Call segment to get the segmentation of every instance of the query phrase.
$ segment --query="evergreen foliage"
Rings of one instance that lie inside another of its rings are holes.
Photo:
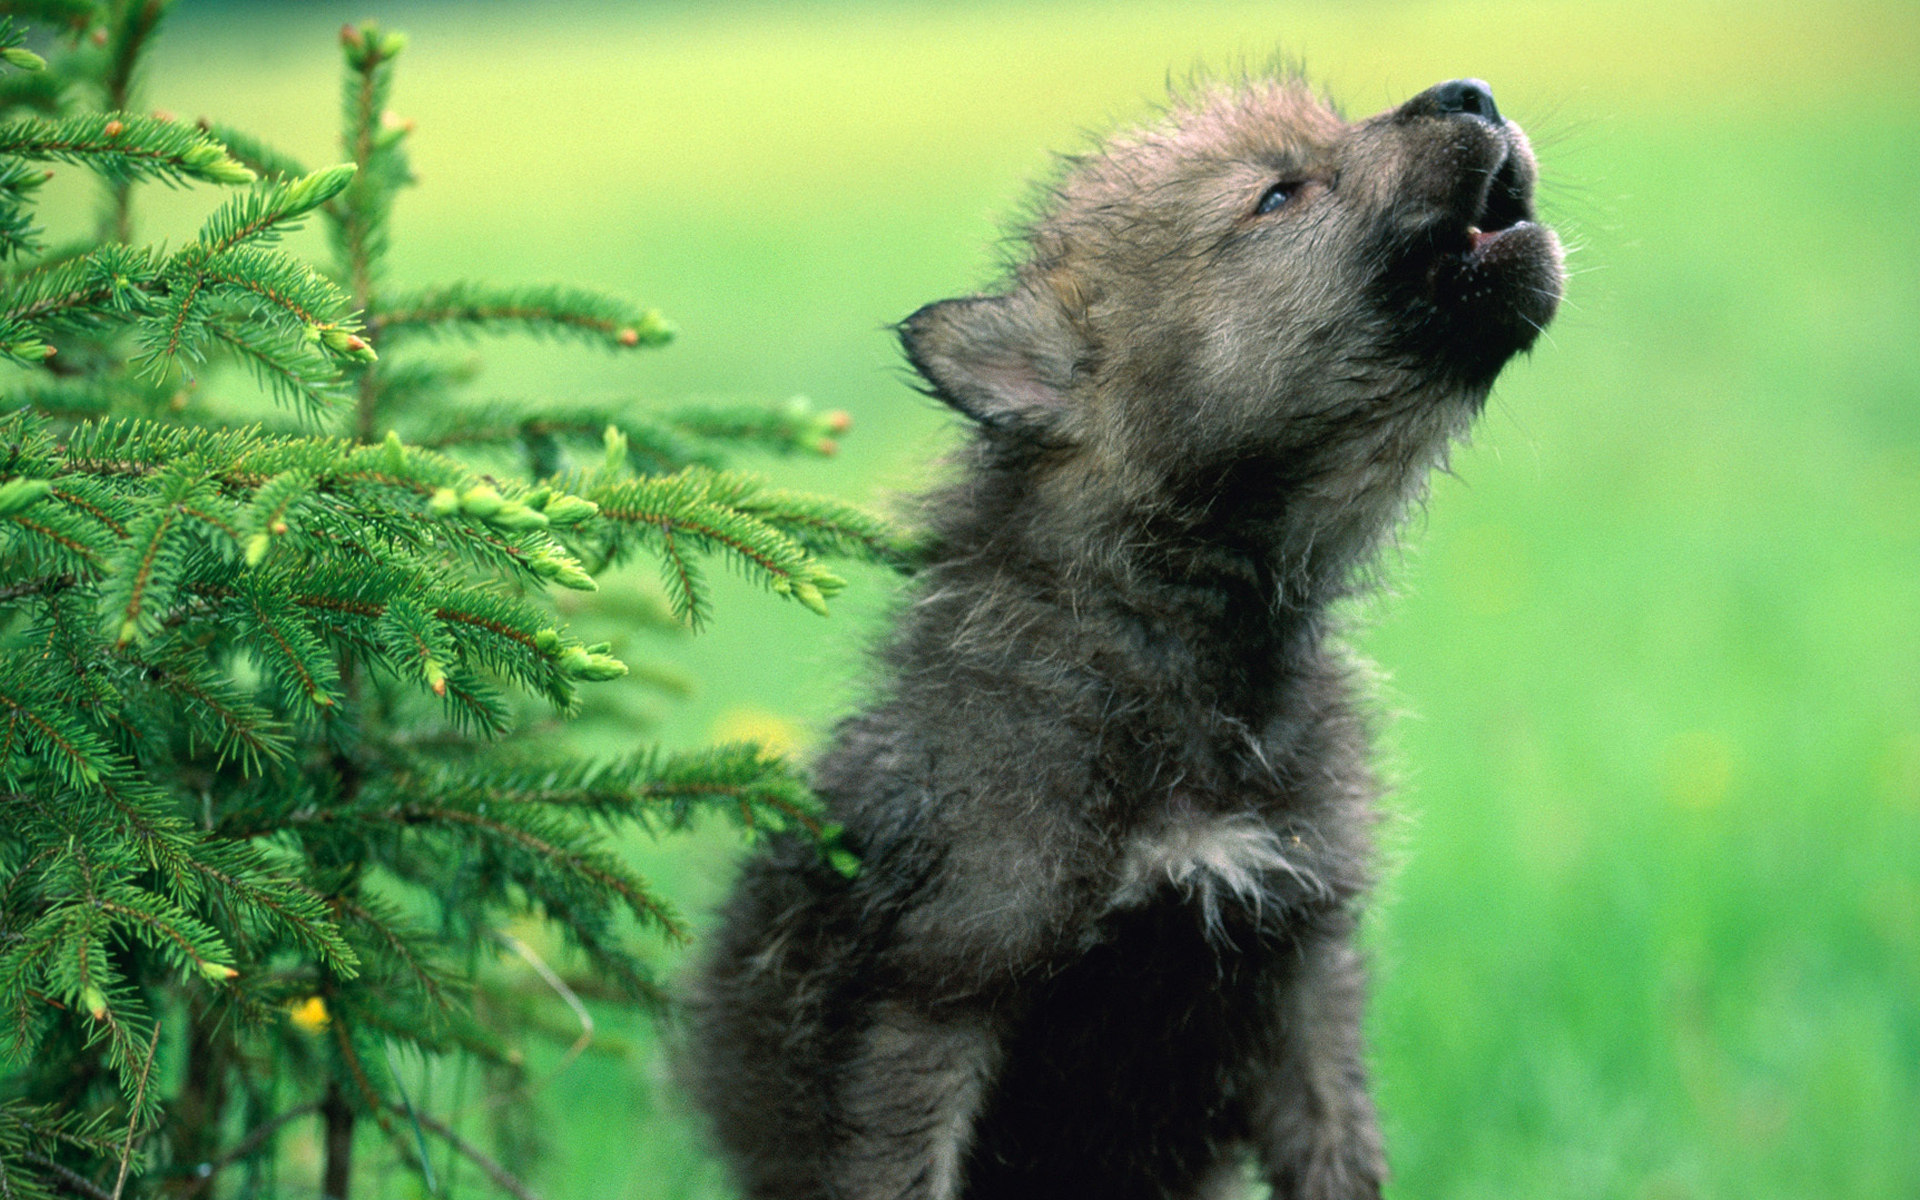
[[[438,1191],[425,1139],[446,1143],[500,1189],[525,1192],[509,1169],[409,1097],[399,1059],[463,1055],[479,1063],[493,1102],[515,1101],[522,1040],[552,1029],[586,986],[606,1003],[657,1004],[644,935],[684,938],[682,919],[616,852],[620,830],[675,831],[712,812],[753,831],[808,829],[840,870],[856,869],[788,765],[751,744],[589,763],[556,748],[534,706],[571,714],[585,689],[626,674],[626,663],[568,633],[545,598],[552,589],[595,590],[596,575],[639,554],[656,558],[672,617],[690,626],[708,618],[703,569],[714,558],[819,613],[841,585],[824,557],[898,563],[906,551],[886,524],[845,504],[777,489],[727,465],[734,449],[829,453],[845,418],[805,408],[648,410],[533,400],[461,404],[467,371],[408,353],[422,339],[516,331],[569,338],[620,353],[668,342],[673,329],[658,313],[574,288],[390,284],[384,269],[394,197],[408,182],[408,127],[385,108],[403,38],[370,24],[343,29],[346,163],[312,171],[239,131],[126,111],[135,68],[167,5],[159,0],[8,5],[39,24],[43,59],[13,16],[0,21],[0,326],[0,538],[0,1046],[10,1073],[0,1100],[0,1195],[215,1195],[242,1166],[250,1195],[274,1185],[276,1137],[298,1119],[320,1121],[327,1195],[347,1196],[357,1123]],[[49,249],[33,219],[46,162],[81,165],[104,181],[107,204],[96,240]],[[167,252],[130,244],[135,183],[229,186],[194,239]],[[503,928],[514,917],[541,919],[570,946],[577,988]],[[545,995],[504,997],[489,961],[503,951],[524,955],[554,986]],[[318,270],[276,244],[304,219],[326,224],[336,259]],[[279,405],[238,421],[229,393],[237,364]]]

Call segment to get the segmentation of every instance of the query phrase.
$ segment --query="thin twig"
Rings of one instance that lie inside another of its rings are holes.
[[[138,1127],[141,1109],[161,1033],[161,1022],[156,1019],[148,1049],[137,1084],[136,1093],[132,1106],[115,1185],[110,1200],[120,1200],[130,1163],[135,1134]]]
[[[494,935],[529,964],[550,988],[556,992],[571,1009],[582,1026],[582,1033],[572,1044],[559,1062],[538,1086],[543,1087],[567,1068],[591,1043],[595,1036],[595,1024],[589,1011],[571,987],[525,943],[513,935],[502,930],[494,930]]]
[[[436,1182],[427,1147],[421,1130],[417,1112],[403,1081],[393,1051],[391,1037],[382,1042],[391,1078],[400,1094],[405,1114],[412,1126],[424,1184],[428,1195],[437,1195],[440,1190]]]
[[[321,1105],[317,1102],[311,1102],[287,1110],[266,1121],[244,1136],[238,1144],[219,1159],[205,1166],[201,1171],[198,1178],[181,1190],[181,1200],[190,1200],[211,1186],[213,1179],[219,1172],[250,1155],[289,1122],[317,1112]]]
[[[539,1194],[515,1177],[483,1151],[469,1143],[451,1128],[425,1113],[415,1112],[414,1117],[422,1127],[445,1140],[451,1147],[479,1167],[497,1187],[520,1200],[540,1200]]]
[[[110,1194],[84,1177],[43,1155],[29,1150],[21,1156],[52,1173],[59,1183],[75,1194],[94,1200],[113,1200]]]

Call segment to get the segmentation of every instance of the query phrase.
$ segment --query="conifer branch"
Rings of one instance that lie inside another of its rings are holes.
[[[139,58],[172,4],[172,0],[123,0],[111,7],[105,27],[107,65],[102,81],[106,109],[117,110],[125,108],[130,97]]]
[[[254,173],[258,179],[274,182],[307,175],[310,171],[300,161],[261,140],[249,132],[221,122],[203,120],[197,127],[226,148],[230,156]]]
[[[141,312],[148,306],[142,291],[155,277],[147,252],[118,247],[104,247],[85,255],[70,258],[19,274],[12,279],[6,306],[0,313],[0,320],[10,323],[52,323],[64,327],[84,327],[101,323],[107,314],[102,309],[124,313]]]
[[[132,1103],[129,1107],[129,1117],[124,1142],[121,1149],[115,1185],[111,1194],[112,1200],[120,1200],[134,1153],[135,1135],[141,1123],[149,1081],[160,1038],[161,1024],[156,1020],[139,1076],[138,1088]]]
[[[547,336],[573,336],[615,349],[665,345],[673,339],[674,327],[656,310],[640,310],[623,301],[575,289],[560,287],[493,288],[469,283],[458,283],[393,297],[369,324],[385,337],[417,332],[432,334],[518,331]]]
[[[690,931],[671,907],[648,893],[643,885],[602,856],[575,846],[566,846],[515,820],[450,806],[427,804],[406,804],[390,810],[390,815],[404,822],[441,822],[467,826],[493,840],[512,844],[532,854],[542,862],[618,896],[635,915],[657,926],[670,941],[679,942],[687,940]]]
[[[53,119],[30,117],[0,124],[0,154],[39,161],[60,161],[91,168],[113,183],[151,181],[175,184],[197,181],[225,184],[250,183],[254,174],[227,154],[224,146],[194,128],[136,114],[117,111]]]
[[[432,1006],[427,1012],[430,1020],[453,1009],[456,1004],[448,992],[449,981],[445,969],[433,961],[429,943],[414,933],[402,931],[403,919],[400,914],[376,901],[357,901],[344,895],[329,898],[328,905],[335,913],[348,919],[378,942],[413,982],[421,994]]]
[[[800,541],[734,502],[755,486],[729,474],[690,469],[664,478],[611,481],[594,478],[567,478],[559,481],[570,490],[577,490],[598,506],[600,517],[621,527],[605,546],[609,559],[616,561],[626,552],[630,535],[654,543],[660,551],[669,598],[677,616],[696,626],[705,618],[699,575],[687,555],[688,548],[727,553],[734,563],[779,594],[790,596],[824,616],[826,597],[842,589],[844,581],[823,567]]]
[[[203,1166],[197,1178],[187,1183],[180,1192],[181,1200],[190,1200],[211,1188],[219,1173],[237,1162],[244,1161],[268,1143],[285,1125],[320,1111],[319,1102],[310,1102],[281,1111],[245,1134],[219,1158]]]
[[[0,75],[0,111],[23,109],[49,115],[57,113],[63,106],[70,84],[68,79],[49,71],[41,70]]]
[[[427,1130],[445,1141],[459,1154],[475,1164],[496,1187],[519,1200],[540,1200],[539,1195],[489,1156],[460,1136],[455,1130],[427,1114],[413,1110],[411,1117]]]
[[[48,1171],[66,1188],[75,1194],[94,1200],[114,1200],[113,1195],[81,1175],[37,1151],[28,1150],[21,1153],[22,1158]]]
[[[148,661],[123,649],[119,657],[137,669],[141,682],[174,698],[190,735],[203,737],[213,753],[215,766],[224,765],[230,757],[237,757],[249,774],[257,774],[266,762],[284,762],[289,752],[287,733],[267,711],[247,702],[222,685],[206,680],[195,668],[195,664],[177,649],[164,657]]]
[[[257,331],[241,323],[218,319],[207,321],[204,332],[241,363],[281,402],[294,404],[310,420],[338,406],[347,394],[337,366],[332,360],[278,340],[260,339]]]
[[[198,241],[215,254],[248,241],[268,242],[296,229],[301,216],[330,200],[348,185],[358,168],[350,162],[292,179],[266,182],[229,201],[212,215],[199,233]]]

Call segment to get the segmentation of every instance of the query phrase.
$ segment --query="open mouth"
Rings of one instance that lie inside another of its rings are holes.
[[[1531,226],[1533,215],[1529,182],[1522,172],[1516,157],[1509,150],[1490,174],[1474,215],[1467,225],[1465,256],[1470,262],[1480,259],[1508,234],[1523,226]]]
[[[1535,167],[1524,138],[1514,126],[1481,132],[1479,126],[1463,124],[1440,130],[1460,138],[1452,147],[1456,173],[1438,180],[1442,201],[1414,262],[1424,264],[1424,299],[1434,319],[1422,327],[1423,353],[1488,381],[1513,354],[1530,346],[1556,310],[1564,285],[1561,248],[1552,230],[1534,219]]]

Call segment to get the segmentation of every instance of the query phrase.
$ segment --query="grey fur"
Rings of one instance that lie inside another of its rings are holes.
[[[1194,1197],[1231,1194],[1249,1160],[1290,1200],[1377,1197],[1386,1170],[1361,1065],[1361,967],[1349,943],[1367,874],[1375,782],[1348,664],[1331,641],[1328,605],[1357,587],[1374,552],[1481,407],[1498,369],[1551,318],[1563,284],[1558,241],[1530,219],[1534,166],[1522,133],[1490,110],[1459,111],[1461,85],[1434,89],[1369,121],[1347,124],[1293,78],[1199,87],[1156,123],[1073,163],[1035,220],[1002,292],[931,304],[902,323],[902,342],[930,391],[977,422],[955,482],[924,501],[933,547],[888,645],[876,701],[844,724],[817,767],[817,785],[865,863],[849,881],[791,840],[749,863],[694,987],[688,1077],[747,1196],[806,1200]]]

